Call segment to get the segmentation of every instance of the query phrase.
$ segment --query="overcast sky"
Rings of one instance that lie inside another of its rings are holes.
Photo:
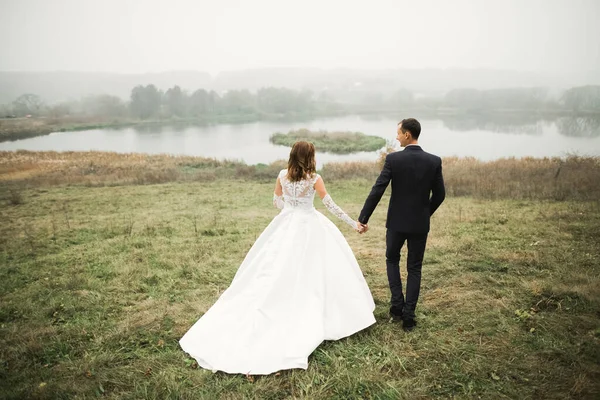
[[[171,70],[200,70],[215,74],[219,71],[263,67],[342,67],[368,69],[478,67],[566,73],[600,70],[600,0],[426,0],[422,1],[380,0],[359,1],[347,0],[209,0],[0,0],[0,36],[3,40],[0,52],[0,70],[51,70],[129,72],[157,72]]]

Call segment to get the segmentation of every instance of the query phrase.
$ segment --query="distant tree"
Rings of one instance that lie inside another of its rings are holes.
[[[328,91],[321,91],[316,97],[312,105],[314,109],[324,113],[333,113],[338,112],[342,110],[342,106],[336,102],[334,96]]]
[[[247,90],[233,90],[225,93],[222,98],[221,105],[222,109],[225,113],[232,114],[245,114],[252,113],[256,111],[255,97]]]
[[[196,90],[189,98],[188,103],[189,113],[195,116],[204,115],[212,112],[212,108],[210,102],[210,97],[208,92],[203,89]]]
[[[164,104],[168,111],[169,115],[172,115],[181,117],[187,115],[187,94],[180,89],[177,85],[167,90],[164,97]]]
[[[586,110],[591,111],[596,111],[600,110],[600,86],[588,85],[589,86],[575,87],[564,92],[559,102],[571,110],[580,111]]]
[[[221,98],[218,93],[213,90],[208,93],[208,104],[210,113],[213,114],[219,113],[219,112],[221,108]]]
[[[44,103],[38,95],[32,94],[23,94],[16,99],[13,103],[13,107],[15,114],[19,116],[32,115],[40,115],[44,107]]]
[[[82,113],[89,115],[107,117],[121,117],[126,115],[127,111],[126,106],[122,100],[118,97],[109,95],[100,95],[96,96],[88,96],[81,101],[81,109]]]
[[[14,115],[13,106],[10,104],[1,104],[0,107],[0,118],[5,117],[11,117]]]
[[[60,103],[58,104],[52,105],[52,106],[48,108],[48,114],[50,117],[57,118],[63,117],[68,115],[71,113],[71,109],[70,104],[66,103]]]
[[[260,111],[268,113],[284,114],[294,112],[306,112],[314,109],[314,103],[312,99],[313,95],[310,91],[304,91],[300,92],[289,89],[268,87],[268,88],[259,89],[256,95],[256,101],[257,107]]]
[[[261,111],[267,113],[285,113],[294,107],[290,98],[291,97],[290,90],[286,89],[279,89],[271,87],[266,88],[262,88],[258,90],[256,96],[257,108]]]
[[[153,85],[142,86],[141,84],[132,89],[130,107],[133,115],[142,119],[147,119],[157,114],[160,109],[162,96],[160,91]]]

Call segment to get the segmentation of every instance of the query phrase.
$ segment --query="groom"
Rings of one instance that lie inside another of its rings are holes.
[[[390,314],[394,320],[402,320],[404,330],[409,331],[416,326],[415,311],[419,295],[422,263],[428,234],[430,227],[430,217],[442,203],[445,197],[445,190],[442,173],[442,163],[440,157],[425,152],[418,144],[421,128],[420,123],[413,117],[401,121],[397,127],[397,139],[404,150],[387,155],[383,169],[366,200],[358,220],[362,225],[361,233],[368,229],[367,223],[391,180],[392,189],[387,216],[386,251],[387,274],[391,293],[391,303]],[[401,249],[406,241],[408,245],[406,299],[403,294],[399,266]]]

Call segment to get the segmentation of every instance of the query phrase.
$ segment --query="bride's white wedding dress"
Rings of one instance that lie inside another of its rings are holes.
[[[293,183],[287,179],[287,170],[282,170],[279,175],[283,190],[283,199],[274,195],[274,204],[283,209],[263,231],[246,256],[229,287],[216,302],[190,329],[180,340],[181,348],[195,359],[201,367],[215,371],[249,374],[268,374],[284,369],[307,368],[309,356],[323,340],[336,340],[353,334],[375,323],[373,298],[351,249],[339,229],[313,206],[314,186],[319,176]],[[323,200],[328,209],[355,228],[356,224],[327,195]]]

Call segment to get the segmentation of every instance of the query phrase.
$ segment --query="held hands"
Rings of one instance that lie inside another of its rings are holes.
[[[358,229],[356,231],[360,234],[362,234],[368,231],[368,224],[363,224],[357,221],[357,225]]]

